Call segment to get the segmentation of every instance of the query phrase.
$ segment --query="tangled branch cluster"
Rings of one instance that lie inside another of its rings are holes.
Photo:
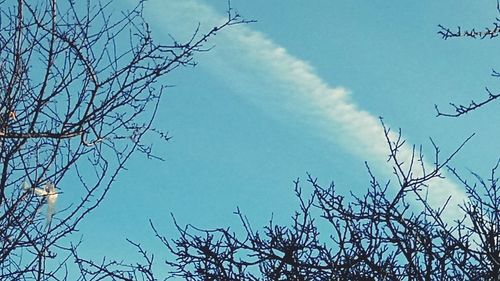
[[[325,188],[319,185],[317,180],[309,175],[307,180],[312,188],[311,195],[304,195],[299,180],[295,181],[295,194],[299,201],[299,208],[293,217],[291,225],[278,225],[271,220],[261,231],[255,231],[247,219],[238,208],[237,212],[244,230],[243,234],[233,232],[229,229],[202,229],[189,225],[182,227],[174,220],[180,237],[171,240],[156,233],[173,257],[166,262],[172,267],[171,276],[189,280],[500,280],[500,195],[498,187],[498,163],[492,170],[491,176],[487,181],[474,174],[478,183],[474,186],[460,177],[470,200],[461,206],[465,216],[451,223],[443,219],[444,206],[437,208],[430,206],[424,192],[428,188],[442,188],[436,185],[428,186],[433,179],[441,177],[442,170],[451,158],[435,163],[435,169],[416,177],[418,164],[424,162],[421,155],[412,159],[408,169],[398,158],[398,149],[402,144],[402,140],[390,141],[388,129],[386,135],[391,150],[390,157],[398,181],[397,192],[391,192],[390,184],[381,184],[368,168],[371,179],[368,191],[361,197],[353,195],[350,200],[337,193],[334,183]],[[439,150],[436,146],[436,159],[439,159]],[[456,170],[449,168],[457,175]]]
[[[192,57],[195,53],[208,50],[204,45],[208,38],[224,27],[243,21],[236,15],[230,14],[228,20],[204,35],[196,30],[187,42],[181,43],[174,40],[170,45],[157,44],[151,37],[150,31],[143,17],[143,1],[130,11],[117,14],[112,12],[112,2],[88,1],[55,1],[2,0],[0,4],[0,100],[0,279],[23,280],[33,278],[38,280],[67,275],[66,261],[77,254],[75,245],[62,244],[63,238],[76,231],[77,224],[102,201],[116,177],[132,153],[137,150],[152,156],[151,147],[141,139],[149,131],[165,87],[157,82],[159,78],[180,67],[196,65]],[[47,226],[41,208],[48,200],[49,206],[64,195],[68,198],[69,205],[59,206],[56,214]],[[168,136],[156,128],[153,132],[168,140]],[[53,186],[52,191],[44,191],[44,186]]]

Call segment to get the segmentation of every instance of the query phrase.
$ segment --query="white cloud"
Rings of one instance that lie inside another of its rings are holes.
[[[212,50],[209,55],[201,58],[201,65],[209,67],[211,72],[218,76],[233,89],[235,93],[271,112],[277,111],[297,120],[302,120],[309,125],[317,127],[324,137],[356,155],[361,159],[369,161],[378,171],[393,173],[386,161],[388,152],[386,140],[379,120],[368,112],[360,109],[351,100],[347,89],[340,87],[331,87],[317,75],[308,63],[289,54],[287,50],[272,41],[262,33],[252,30],[250,25],[237,25],[222,32],[213,39],[217,47]],[[174,35],[189,36],[200,21],[203,29],[208,30],[224,21],[226,17],[217,13],[211,8],[202,4],[198,1],[184,0],[182,1],[152,1],[147,4],[150,8],[149,13],[170,32],[175,31]],[[449,180],[441,180],[435,179],[428,194],[432,206],[440,206],[450,194],[453,199],[446,216],[451,219],[459,218],[456,204],[464,201],[466,197],[459,187]],[[399,154],[408,160],[411,155],[412,147],[405,145]],[[433,167],[427,163],[425,167]],[[390,135],[395,139],[395,134]]]

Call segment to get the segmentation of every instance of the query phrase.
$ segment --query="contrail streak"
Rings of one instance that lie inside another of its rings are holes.
[[[387,162],[388,148],[382,125],[377,117],[359,108],[349,97],[350,93],[344,88],[330,86],[317,75],[308,63],[288,53],[286,49],[273,42],[262,33],[251,29],[251,25],[232,26],[219,34],[214,39],[216,46],[207,56],[201,58],[200,64],[206,68],[240,96],[268,111],[284,115],[289,119],[298,120],[319,129],[322,136],[349,151],[361,159],[366,160],[379,171],[384,172],[388,175],[392,173],[392,169]],[[188,39],[177,36],[189,36],[200,21],[202,28],[209,30],[227,19],[199,1],[190,0],[176,1],[148,1],[148,12],[156,25],[165,27],[177,40]],[[434,179],[429,190],[429,201],[432,206],[440,206],[451,195],[452,199],[445,215],[448,221],[459,218],[460,211],[456,204],[466,201],[465,193],[449,179]],[[405,144],[399,152],[400,159],[411,159],[412,147]],[[433,165],[425,163],[429,170]],[[395,138],[396,134],[391,134],[391,138]]]

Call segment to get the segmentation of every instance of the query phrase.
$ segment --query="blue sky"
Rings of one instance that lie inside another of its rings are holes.
[[[472,132],[478,133],[452,164],[465,172],[470,169],[486,175],[499,156],[498,105],[494,104],[461,119],[435,118],[434,103],[445,109],[449,101],[465,102],[485,96],[484,86],[496,89],[498,82],[489,75],[496,62],[494,50],[498,43],[494,40],[440,40],[437,25],[485,26],[495,18],[494,2],[450,1],[315,1],[305,5],[305,1],[232,0],[232,6],[248,19],[256,19],[257,23],[227,28],[208,43],[214,50],[197,55],[198,67],[179,70],[160,82],[176,87],[169,88],[154,126],[174,136],[168,144],[156,141],[154,149],[166,162],[145,160],[141,154],[133,157],[106,200],[80,227],[84,241],[82,251],[90,255],[122,258],[135,255],[124,239],[129,238],[155,250],[158,260],[163,257],[147,223],[150,218],[167,237],[177,237],[169,217],[172,212],[181,224],[191,223],[202,227],[237,226],[239,221],[232,213],[238,205],[256,227],[264,225],[272,214],[279,222],[287,222],[296,206],[292,181],[299,177],[307,190],[306,172],[312,173],[324,186],[334,180],[340,192],[362,193],[368,186],[369,180],[364,164],[366,160],[381,179],[390,179],[391,171],[385,163],[386,148],[377,118],[381,116],[392,129],[401,128],[409,143],[423,144],[432,162],[430,136],[439,144],[444,155],[452,151]],[[146,2],[146,15],[156,41],[169,43],[169,33],[180,42],[189,37],[199,22],[205,32],[224,19],[227,2],[223,0],[155,0]],[[451,178],[436,184],[432,199],[438,202],[450,194],[463,200],[459,186]]]

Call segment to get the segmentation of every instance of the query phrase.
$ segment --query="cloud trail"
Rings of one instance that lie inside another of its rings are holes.
[[[306,124],[319,129],[323,137],[341,146],[361,159],[366,160],[379,171],[384,172],[388,175],[393,172],[386,162],[388,152],[387,143],[379,120],[368,112],[361,109],[351,100],[349,91],[341,87],[332,87],[320,78],[308,63],[288,53],[287,50],[275,43],[264,34],[251,29],[251,25],[232,26],[219,34],[213,39],[217,47],[212,50],[209,55],[201,58],[200,66],[208,67],[210,72],[217,76],[241,97],[270,112],[285,115],[287,119],[300,120]],[[189,36],[200,21],[202,28],[209,30],[227,19],[199,1],[191,0],[181,1],[154,1],[148,2],[152,19],[166,28],[176,38],[182,42],[182,36]],[[466,197],[462,190],[450,180],[435,179],[429,191],[429,200],[432,206],[440,206],[450,194],[452,201],[446,214],[449,219],[459,218],[459,209],[455,205],[464,201]],[[399,154],[404,159],[410,159],[413,148],[405,144]],[[429,170],[432,165],[425,163]],[[396,137],[395,133],[391,135],[392,139]]]

